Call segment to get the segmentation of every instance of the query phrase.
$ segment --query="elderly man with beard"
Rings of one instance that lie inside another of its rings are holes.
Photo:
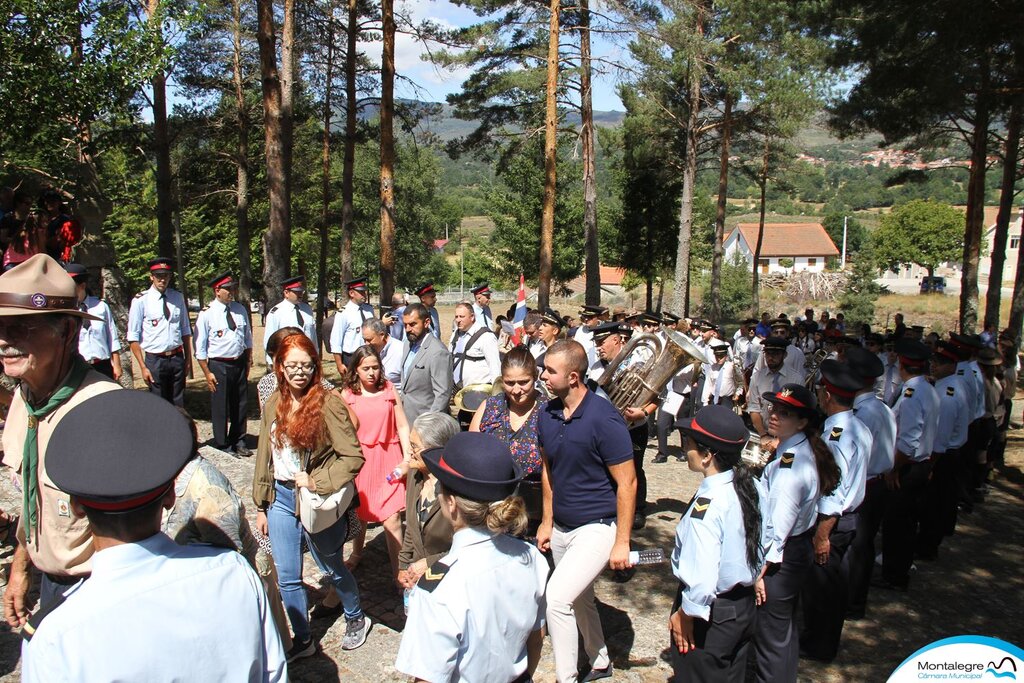
[[[88,522],[73,515],[69,495],[56,487],[46,473],[46,448],[55,427],[70,410],[87,399],[121,387],[93,369],[77,354],[80,321],[97,319],[78,309],[75,283],[58,262],[46,255],[35,255],[0,278],[0,354],[6,374],[20,382],[9,411],[3,435],[3,462],[21,476],[22,514],[17,533],[18,540],[3,601],[5,619],[12,628],[24,625],[30,612],[25,600],[30,586],[29,564],[41,572],[40,605],[44,608],[51,604],[64,588],[91,574],[92,534]]]

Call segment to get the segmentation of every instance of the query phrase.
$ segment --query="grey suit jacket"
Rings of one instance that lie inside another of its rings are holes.
[[[410,424],[422,413],[435,411],[447,413],[453,389],[451,355],[442,342],[431,334],[426,334],[411,367],[406,370],[406,362],[409,352],[409,343],[407,338],[403,344],[402,365],[403,371],[402,384],[400,392],[405,414]]]

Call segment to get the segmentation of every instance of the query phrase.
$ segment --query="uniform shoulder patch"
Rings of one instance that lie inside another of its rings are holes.
[[[962,376],[966,373],[965,372],[963,369],[958,369],[956,372],[957,375]]]
[[[946,389],[946,395],[949,396],[954,396],[955,392],[955,390],[953,386],[948,386]]]
[[[787,452],[782,454],[780,458],[780,468],[792,468],[793,464],[795,460],[795,452]]]
[[[440,561],[437,561],[427,569],[420,579],[417,584],[420,588],[428,592],[432,592],[440,583],[447,573],[449,566]]]
[[[138,299],[143,297],[144,293],[145,292],[138,292],[135,296],[134,298]]]
[[[904,397],[909,398],[913,396],[914,392],[914,388],[910,387],[909,387],[907,388],[906,388],[903,394]]]
[[[711,502],[711,498],[700,497],[696,499],[691,507],[690,517],[696,519],[703,519],[708,509]]]
[[[272,313],[277,311],[278,310],[278,306],[276,304],[275,306],[271,308],[269,312]]]
[[[843,432],[843,427],[835,427],[830,431],[829,441],[839,441],[841,436]]]

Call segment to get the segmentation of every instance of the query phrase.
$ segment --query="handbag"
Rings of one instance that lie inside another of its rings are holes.
[[[297,487],[300,523],[305,530],[311,534],[320,532],[330,528],[342,518],[350,507],[355,496],[356,490],[354,481],[350,481],[336,492],[326,496],[322,496],[304,487]],[[303,460],[308,464],[309,452]]]

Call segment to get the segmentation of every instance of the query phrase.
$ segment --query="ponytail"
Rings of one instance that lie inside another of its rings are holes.
[[[720,455],[714,451],[710,451],[719,470],[723,472],[732,469],[734,476],[733,483],[740,505],[745,535],[746,557],[749,567],[753,573],[757,574],[760,564],[760,555],[762,516],[758,493],[749,469],[744,464],[740,463],[734,465],[723,463]]]
[[[817,431],[813,429],[806,429],[805,434],[812,449],[818,476],[819,496],[823,497],[831,494],[838,486],[841,476],[841,472],[834,456]]]

